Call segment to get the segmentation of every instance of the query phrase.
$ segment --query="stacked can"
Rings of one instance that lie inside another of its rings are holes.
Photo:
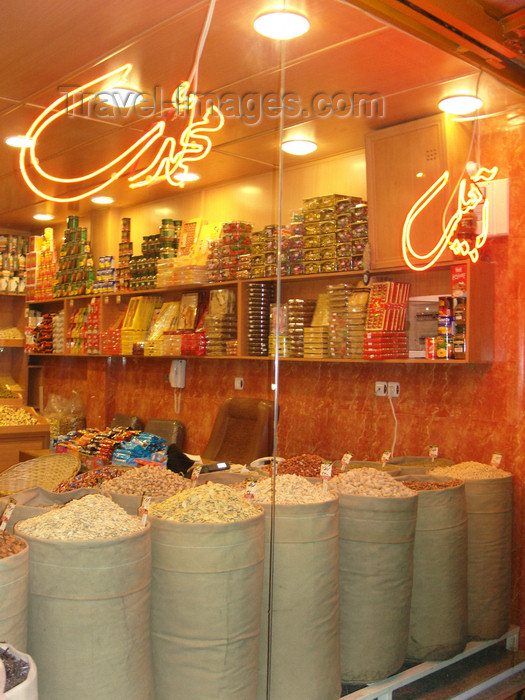
[[[436,357],[439,359],[451,359],[454,355],[454,338],[455,330],[453,297],[447,296],[439,297],[438,334],[436,340]]]
[[[275,282],[267,281],[268,282],[252,283],[249,284],[248,300],[248,350],[250,355],[267,356],[269,349],[270,307],[275,301],[276,289]]]
[[[67,228],[64,233],[64,238],[59,253],[57,264],[57,270],[53,294],[56,297],[92,294],[95,280],[95,272],[90,244],[87,237],[87,228],[78,226],[79,221],[77,216],[69,216],[67,222]]]
[[[133,254],[133,245],[130,239],[130,230],[131,220],[128,216],[121,219],[121,240],[119,244],[119,253],[117,275],[117,286],[120,291],[122,291],[130,288],[130,281],[131,277],[130,268],[130,260]]]

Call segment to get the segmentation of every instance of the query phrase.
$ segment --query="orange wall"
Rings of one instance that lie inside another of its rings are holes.
[[[490,366],[363,364],[280,363],[278,452],[282,457],[304,452],[315,452],[327,458],[339,458],[345,450],[352,450],[356,459],[377,459],[393,442],[394,422],[387,400],[373,398],[374,380],[399,381],[402,395],[395,403],[398,422],[396,455],[420,455],[431,444],[439,444],[440,454],[456,460],[489,461],[493,451],[504,452],[504,466],[514,474],[515,513],[514,527],[512,616],[515,623],[524,623],[525,611],[521,609],[523,520],[524,502],[523,485],[525,437],[525,389],[524,382],[525,314],[523,310],[525,295],[525,204],[525,127],[506,131],[485,126],[482,142],[483,165],[499,165],[501,177],[510,177],[510,237],[490,240],[482,253],[496,263],[495,360]],[[135,413],[145,420],[149,417],[173,418],[173,392],[163,380],[169,368],[169,360],[145,358],[108,360],[98,359],[45,360],[44,382],[46,395],[52,391],[65,394],[75,387],[86,401],[88,423],[102,428],[115,412]],[[215,359],[189,360],[180,417],[187,428],[186,450],[193,453],[203,449],[216,412],[223,399],[233,394],[233,376],[243,376],[246,396],[272,397],[273,363],[265,360],[244,361]]]

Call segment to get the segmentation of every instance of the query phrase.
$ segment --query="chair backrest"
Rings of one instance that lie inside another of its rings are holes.
[[[255,398],[229,398],[223,403],[218,412],[207,444],[201,455],[203,459],[214,461],[223,461],[241,464],[248,464],[257,458],[272,455],[273,435],[273,402]]]
[[[110,426],[111,428],[120,427],[124,427],[129,428],[133,430],[137,430],[141,431],[143,428],[142,422],[138,416],[129,414],[121,414],[117,413],[112,420]]]
[[[163,438],[167,441],[168,445],[172,444],[176,444],[178,448],[182,450],[184,444],[185,434],[185,427],[183,423],[177,420],[150,418],[146,423],[144,430],[146,433],[150,433]]]

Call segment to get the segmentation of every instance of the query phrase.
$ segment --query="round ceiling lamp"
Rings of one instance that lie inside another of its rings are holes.
[[[112,197],[108,196],[96,196],[91,199],[92,203],[99,204],[111,204],[115,201]]]
[[[256,18],[254,22],[254,28],[257,32],[266,37],[278,40],[288,40],[303,35],[309,30],[310,24],[307,18],[303,15],[296,12],[282,10],[263,14]]]
[[[289,154],[296,155],[306,155],[313,152],[317,149],[317,144],[311,140],[301,139],[293,139],[282,142],[282,150]]]
[[[182,172],[180,173],[179,173],[174,176],[176,180],[183,182],[191,182],[196,181],[200,179],[200,177],[198,174],[189,172]]]
[[[33,143],[33,139],[25,136],[12,136],[5,139],[5,143],[13,147],[23,148],[24,147],[30,147]]]
[[[42,214],[36,214],[32,217],[36,220],[41,221],[50,221],[54,219],[54,216],[50,214],[40,213]]]
[[[480,109],[483,104],[481,99],[473,95],[454,95],[441,100],[438,105],[441,110],[449,114],[458,115],[465,115],[470,114]]]

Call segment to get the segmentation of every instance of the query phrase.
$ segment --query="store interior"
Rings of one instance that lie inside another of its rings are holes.
[[[430,445],[439,445],[439,454],[456,462],[489,462],[494,451],[503,454],[502,466],[513,475],[513,521],[511,623],[520,626],[525,622],[524,491],[525,320],[521,310],[525,295],[521,257],[525,255],[525,165],[525,73],[522,59],[508,50],[504,69],[486,52],[477,56],[470,42],[452,52],[453,41],[446,35],[432,42],[427,30],[400,23],[388,2],[374,16],[368,3],[305,0],[296,8],[310,20],[310,31],[285,43],[259,36],[251,26],[265,3],[217,0],[200,57],[197,45],[210,10],[208,2],[90,2],[88,13],[83,5],[23,0],[4,9],[3,70],[0,87],[0,233],[43,233],[33,215],[50,213],[55,245],[59,249],[68,216],[75,215],[88,230],[94,258],[119,254],[121,218],[131,219],[131,243],[139,250],[143,236],[154,234],[165,217],[219,226],[226,221],[245,221],[258,231],[269,225],[285,227],[306,199],[339,192],[370,202],[372,175],[370,133],[438,115],[438,101],[449,94],[477,94],[484,102],[476,116],[453,124],[467,135],[468,148],[453,155],[459,171],[470,161],[498,169],[498,179],[508,179],[508,232],[490,237],[480,251],[480,264],[491,264],[495,281],[480,279],[476,341],[491,346],[481,361],[382,360],[369,361],[238,356],[186,357],[185,385],[177,399],[168,379],[172,357],[32,354],[20,357],[8,349],[0,358],[2,373],[16,370],[28,404],[43,411],[51,394],[79,395],[85,408],[86,425],[103,430],[117,413],[179,421],[185,425],[184,451],[196,455],[204,450],[220,407],[228,397],[254,397],[276,403],[274,455],[285,458],[305,453],[333,461],[350,451],[356,460],[378,461],[387,448],[397,455],[426,455]],[[212,134],[211,152],[192,167],[201,179],[175,187],[166,180],[131,189],[127,178],[153,159],[157,145],[112,181],[112,167],[79,183],[78,173],[91,173],[116,158],[156,123],[164,123],[166,134],[181,134],[172,107],[153,119],[113,109],[103,118],[92,115],[55,121],[40,139],[38,162],[48,173],[59,173],[63,182],[35,176],[33,191],[21,177],[17,151],[4,144],[5,137],[26,131],[41,111],[63,95],[59,85],[73,90],[131,63],[128,83],[165,100],[184,79],[198,75],[198,93],[232,97],[223,127]],[[465,260],[449,255],[439,271],[413,272],[380,260],[372,256],[370,274],[410,281],[417,294],[448,294],[450,262]],[[312,114],[313,97],[320,94],[373,95],[360,116],[347,106],[342,113]],[[320,276],[310,279],[277,278],[281,301],[319,293],[328,282]],[[295,115],[270,112],[264,95],[294,94],[303,109]],[[314,140],[318,148],[306,157],[283,154],[280,143],[293,138]],[[398,382],[401,394],[393,402],[374,395],[376,381]],[[23,327],[20,311],[2,301],[2,315]],[[96,206],[86,192],[111,195],[114,203]],[[399,187],[399,205],[407,211],[414,200]],[[126,307],[127,298],[111,300],[111,315]],[[401,236],[397,223],[382,233],[384,240]],[[47,303],[46,310],[65,307],[62,301]],[[235,390],[234,379],[242,378],[243,390]],[[241,117],[248,104],[254,111]]]

